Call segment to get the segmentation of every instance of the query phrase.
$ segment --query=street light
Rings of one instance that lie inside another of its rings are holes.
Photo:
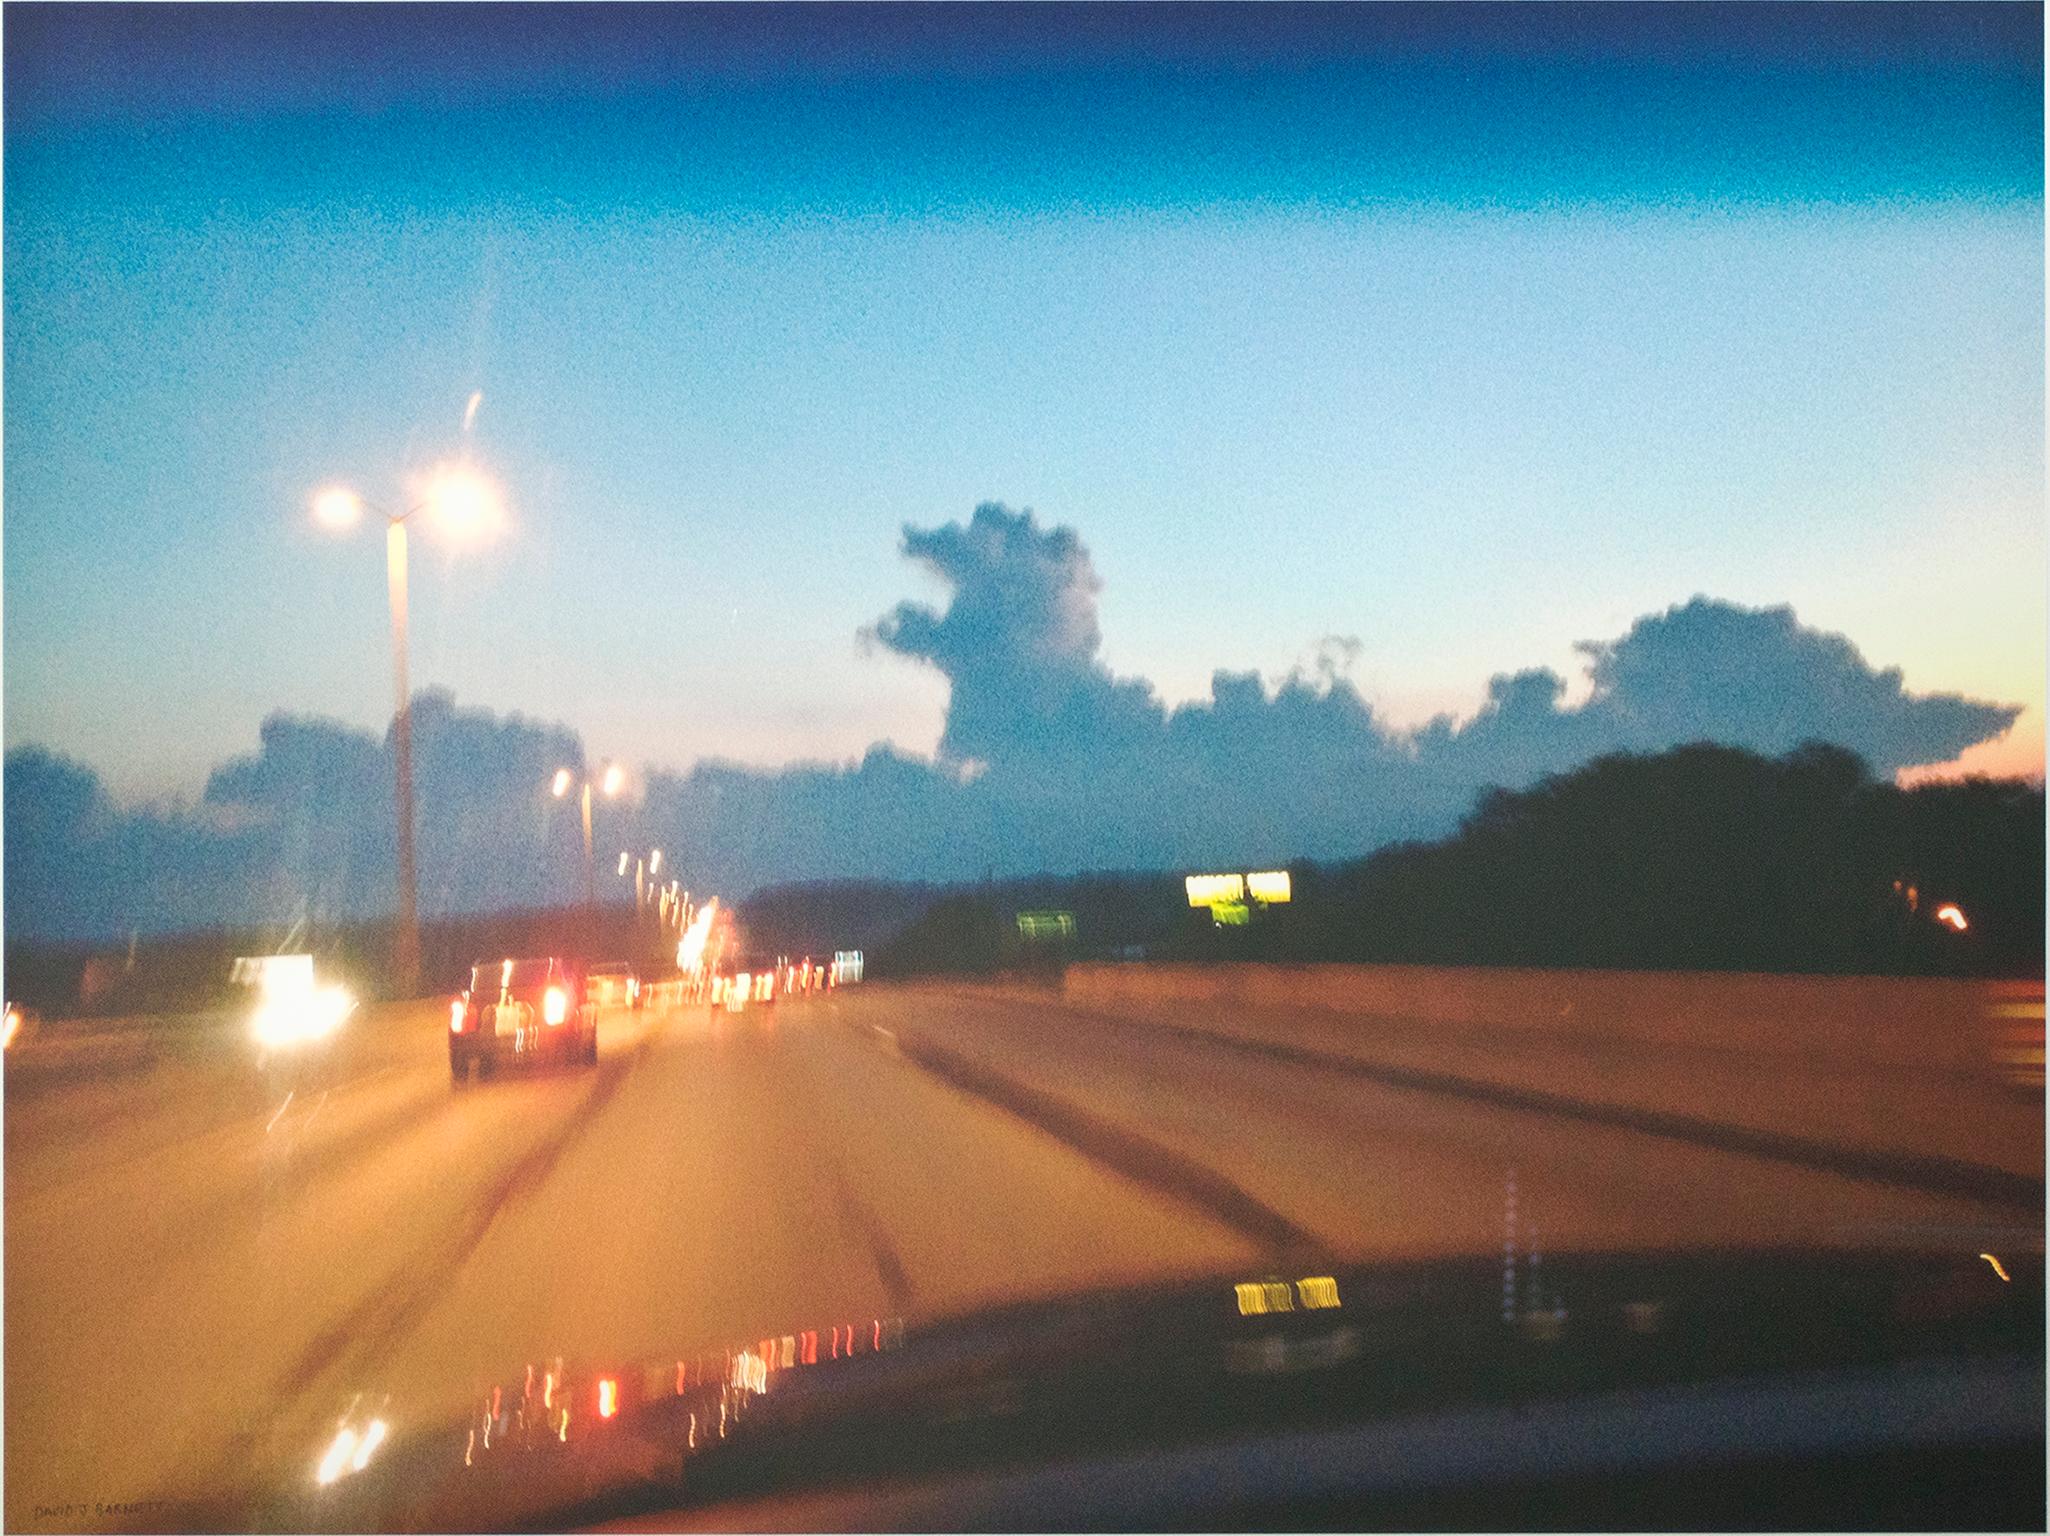
[[[465,465],[444,465],[414,487],[411,507],[396,514],[367,501],[351,488],[334,484],[318,491],[312,499],[312,514],[323,527],[340,534],[353,530],[368,511],[387,520],[387,576],[393,640],[393,671],[396,701],[394,729],[398,881],[398,915],[392,958],[398,994],[409,997],[417,990],[420,950],[417,911],[411,752],[410,694],[407,669],[407,520],[424,511],[446,532],[460,538],[477,536],[494,527],[503,515],[498,492],[489,481]]]
[[[580,776],[568,768],[560,768],[553,776],[551,791],[554,798],[563,799],[573,785],[581,783],[580,799],[586,881],[586,907],[595,910],[596,894],[592,823],[592,808],[593,779],[587,774]],[[618,764],[608,764],[603,770],[598,783],[601,792],[609,798],[617,794],[624,783],[624,773]]]
[[[635,906],[637,915],[647,910],[652,896],[658,913],[658,923],[667,918],[670,898],[677,882],[673,881],[666,888],[654,879],[662,863],[662,850],[654,849],[643,855],[636,855],[631,849],[620,852],[617,868],[618,878],[626,879],[631,868],[635,891]]]

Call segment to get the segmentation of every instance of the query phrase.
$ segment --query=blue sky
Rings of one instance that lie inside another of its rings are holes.
[[[945,721],[946,680],[858,637],[881,613],[942,589],[899,553],[902,526],[944,524],[995,498],[1081,531],[1102,581],[1103,660],[1175,701],[1206,695],[1213,668],[1287,674],[1329,634],[1359,639],[1353,681],[1397,723],[1474,710],[1492,674],[1541,664],[1577,676],[1574,647],[1701,592],[1841,632],[1910,685],[2029,706],[2009,737],[1975,760],[2040,773],[2044,663],[2042,69],[2039,7],[1713,10],[766,11],[10,9],[5,18],[5,735],[83,760],[122,797],[189,796],[278,709],[379,729],[390,708],[380,549],[313,529],[305,498],[337,477],[384,496],[436,458],[468,448],[503,482],[513,517],[490,549],[416,554],[413,677],[473,704],[568,724],[592,753],[656,765],[851,758],[879,739],[928,754]]]

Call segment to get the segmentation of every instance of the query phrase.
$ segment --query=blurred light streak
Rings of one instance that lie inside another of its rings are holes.
[[[316,1483],[321,1486],[329,1486],[339,1478],[347,1466],[355,1450],[357,1439],[355,1432],[345,1425],[338,1432],[318,1465],[316,1472]]]
[[[351,1462],[351,1469],[355,1471],[363,1470],[376,1450],[388,1435],[388,1426],[384,1420],[376,1419],[371,1422],[357,1447]]]
[[[1988,1263],[2003,1282],[2010,1282],[2010,1277],[1996,1256],[1987,1252],[1983,1252],[1978,1255]]]

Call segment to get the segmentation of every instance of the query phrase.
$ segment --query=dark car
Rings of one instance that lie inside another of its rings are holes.
[[[588,998],[585,975],[562,958],[544,957],[481,963],[472,968],[470,987],[451,1003],[449,1049],[452,1079],[466,1082],[473,1063],[479,1075],[489,1075],[502,1060],[590,1064],[597,1062],[597,1011]]]

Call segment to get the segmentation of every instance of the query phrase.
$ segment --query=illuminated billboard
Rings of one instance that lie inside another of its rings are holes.
[[[1185,886],[1189,905],[1193,908],[1214,907],[1221,903],[1234,903],[1243,901],[1245,893],[1244,878],[1237,874],[1199,874],[1186,877]]]
[[[1028,911],[1018,913],[1016,917],[1017,928],[1022,938],[1031,942],[1062,940],[1072,938],[1075,932],[1075,921],[1072,913],[1065,911]]]
[[[1253,900],[1269,904],[1287,903],[1292,900],[1290,874],[1284,870],[1248,874],[1246,878],[1248,893]]]

